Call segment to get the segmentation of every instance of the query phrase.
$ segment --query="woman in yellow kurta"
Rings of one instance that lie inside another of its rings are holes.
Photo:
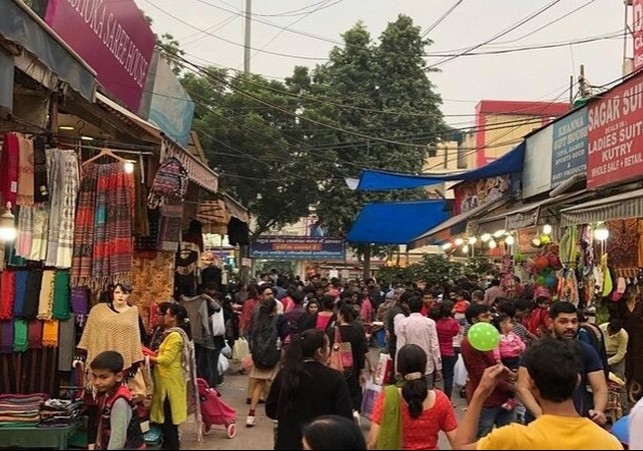
[[[189,407],[196,407],[189,401],[194,390],[194,363],[192,343],[189,336],[189,326],[187,322],[187,313],[186,308],[178,304],[170,304],[164,318],[167,329],[166,336],[160,346],[157,357],[150,357],[151,362],[155,364],[153,373],[154,383],[154,388],[152,400],[151,421],[162,425],[163,437],[163,449],[169,449],[178,450],[180,445],[179,441],[178,426],[187,420],[188,413],[197,413],[193,411],[189,412]]]

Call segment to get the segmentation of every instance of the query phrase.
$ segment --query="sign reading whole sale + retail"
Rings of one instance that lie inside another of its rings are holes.
[[[134,112],[138,111],[152,56],[156,39],[140,10],[132,0],[48,0],[45,22],[84,60],[96,71],[98,81],[109,92]]]
[[[588,106],[588,134],[587,185],[589,189],[595,189],[643,176],[643,76],[639,75],[620,85],[590,102]]]

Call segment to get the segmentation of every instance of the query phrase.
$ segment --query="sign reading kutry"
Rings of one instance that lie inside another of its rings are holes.
[[[283,259],[306,260],[339,260],[344,259],[345,254],[344,247],[344,240],[340,238],[322,237],[280,236],[260,236],[253,239],[250,245],[250,257],[260,259]]]
[[[140,10],[132,0],[48,0],[45,22],[96,71],[98,82],[102,84],[108,92],[114,95],[132,111],[137,112],[139,107],[156,39]]]
[[[587,109],[583,108],[557,121],[553,125],[553,149],[551,183],[553,188],[557,186],[570,177],[577,174],[584,174],[587,170]]]
[[[643,175],[643,75],[638,75],[606,93],[588,105],[588,174],[587,185],[589,189],[595,189],[608,185],[623,182]]]

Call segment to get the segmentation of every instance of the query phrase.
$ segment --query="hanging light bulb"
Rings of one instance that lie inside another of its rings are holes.
[[[486,233],[481,235],[481,239],[483,242],[487,242],[491,239],[492,235],[488,233]]]
[[[469,250],[469,246],[468,245],[464,245],[462,248],[462,252],[466,254],[468,254]]]
[[[15,226],[15,216],[12,214],[11,209],[12,205],[11,202],[7,202],[5,212],[0,217],[0,241],[6,242],[15,240],[17,235],[17,230]]]
[[[442,245],[442,249],[446,251],[447,250],[448,250],[453,246],[452,243],[448,242]]]
[[[505,238],[505,243],[510,246],[514,244],[515,240],[513,236],[511,235],[510,235]]]
[[[593,236],[595,240],[603,241],[607,240],[609,236],[609,230],[606,228],[604,223],[602,223],[597,225],[593,232]]]
[[[457,238],[456,240],[455,238],[454,244],[457,246],[459,246],[463,244],[464,242],[465,241],[461,238]]]
[[[500,237],[506,233],[506,231],[505,229],[501,229],[497,231],[492,235],[496,238],[498,238]]]
[[[549,235],[551,234],[553,229],[551,225],[547,224],[546,223],[543,227],[543,234],[545,235]]]
[[[477,242],[477,238],[474,236],[469,238],[468,243],[470,245],[475,245]]]
[[[493,239],[491,239],[488,244],[490,249],[495,249],[497,246],[497,242]]]
[[[124,163],[124,171],[128,174],[130,174],[134,172],[134,165],[132,162],[128,161]]]

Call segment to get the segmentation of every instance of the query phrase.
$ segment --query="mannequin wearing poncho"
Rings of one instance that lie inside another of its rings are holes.
[[[94,306],[91,310],[78,347],[87,353],[86,360],[88,364],[100,353],[107,350],[118,351],[124,359],[124,370],[130,369],[136,364],[145,360],[142,351],[141,338],[139,328],[139,315],[137,306],[131,306],[125,310],[118,312],[109,307],[108,303],[101,303]]]

